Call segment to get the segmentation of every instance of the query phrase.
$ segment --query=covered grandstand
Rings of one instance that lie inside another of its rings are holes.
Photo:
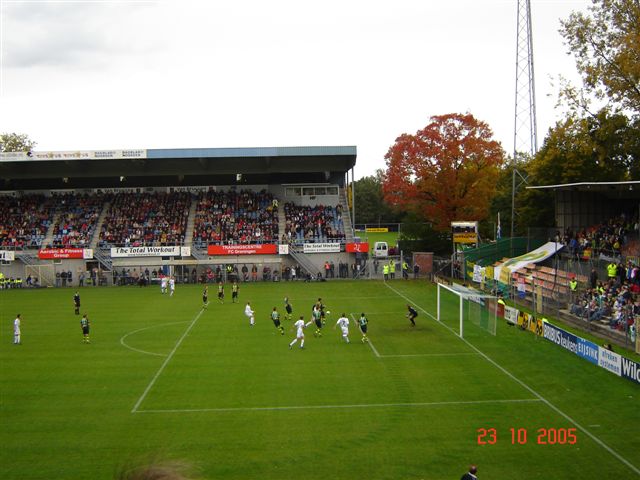
[[[357,151],[355,146],[176,149],[151,149],[0,153],[0,197],[0,250],[4,252],[2,270],[6,277],[21,278],[38,277],[41,285],[60,285],[60,274],[65,273],[68,285],[77,285],[81,276],[103,284],[120,283],[123,276],[142,277],[142,272],[172,273],[185,281],[206,278],[209,273],[231,265],[230,273],[241,276],[242,269],[259,269],[259,278],[271,279],[295,269],[297,275],[317,277],[327,259],[351,264],[354,260],[351,245],[354,240],[352,226],[353,205],[349,208],[346,189],[353,179]]]

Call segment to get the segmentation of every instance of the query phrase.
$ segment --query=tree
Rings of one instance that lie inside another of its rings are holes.
[[[356,217],[358,224],[400,223],[400,216],[392,210],[389,204],[384,200],[382,190],[382,171],[378,170],[375,176],[369,176],[361,178],[355,182],[355,195]]]
[[[383,191],[385,199],[392,205],[417,214],[423,221],[432,222],[435,229],[440,231],[449,230],[451,220],[481,220],[487,217],[496,179],[504,159],[504,153],[499,143],[492,139],[492,132],[487,124],[474,118],[471,114],[448,114],[431,118],[431,123],[414,135],[404,134],[398,137],[385,156],[387,169],[383,177]]]
[[[640,121],[632,122],[623,114],[611,114],[604,108],[596,114],[582,118],[570,117],[558,123],[549,132],[542,147],[536,156],[527,166],[530,185],[548,185],[585,182],[600,182],[633,180],[639,178],[640,150]],[[555,221],[553,191],[523,190],[518,197],[518,215],[522,218],[526,218],[530,226],[553,226]]]
[[[574,107],[586,106],[581,101],[584,92],[600,100],[607,101],[614,110],[626,110],[636,116],[640,111],[640,2],[636,0],[592,0],[593,4],[589,8],[590,15],[574,11],[567,20],[562,22],[560,31],[576,61],[577,69],[582,76],[583,93],[565,85],[563,95]]]
[[[31,152],[37,143],[29,139],[28,135],[24,134],[10,133],[2,133],[0,136],[0,152]]]

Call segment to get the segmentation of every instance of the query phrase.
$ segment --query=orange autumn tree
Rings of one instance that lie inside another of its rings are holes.
[[[449,114],[431,117],[431,123],[414,135],[404,134],[398,137],[385,156],[387,168],[383,176],[383,192],[385,200],[394,206],[413,212],[425,221],[432,222],[435,229],[444,231],[450,228],[450,222],[460,220],[479,221],[487,218],[491,199],[494,193],[499,170],[504,161],[504,151],[498,142],[493,139],[493,133],[487,124],[474,118],[471,114]]]

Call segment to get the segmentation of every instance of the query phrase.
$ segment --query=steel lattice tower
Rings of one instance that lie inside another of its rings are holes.
[[[532,156],[537,153],[537,134],[535,88],[532,31],[531,8],[530,0],[517,0],[518,4],[517,10],[516,73],[514,130],[513,171],[511,229],[511,237],[513,237],[515,220],[515,194],[517,189],[516,180],[517,175],[523,182],[527,180],[517,171],[517,158],[523,154]]]

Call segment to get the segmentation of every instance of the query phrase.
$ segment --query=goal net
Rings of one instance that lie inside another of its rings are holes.
[[[480,336],[484,331],[492,335],[496,335],[497,315],[497,297],[470,288],[455,284],[449,285],[437,283],[437,320],[447,325],[461,337]]]

